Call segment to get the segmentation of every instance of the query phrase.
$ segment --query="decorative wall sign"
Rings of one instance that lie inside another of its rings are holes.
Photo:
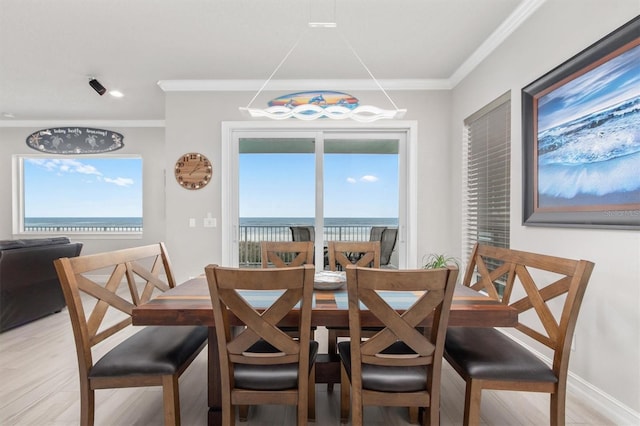
[[[26,145],[35,150],[46,153],[71,155],[103,153],[117,150],[123,148],[123,135],[109,130],[91,128],[71,127],[62,127],[39,130],[30,135],[26,140]]]
[[[529,85],[522,89],[522,107],[524,158],[524,190],[523,221],[524,225],[632,229],[640,229],[640,19],[636,18]]]

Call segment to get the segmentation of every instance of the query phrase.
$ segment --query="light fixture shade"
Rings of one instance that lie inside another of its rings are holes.
[[[336,120],[350,119],[360,122],[372,122],[381,119],[398,119],[403,117],[407,109],[386,110],[374,106],[364,105],[359,106],[354,109],[336,105],[332,106],[324,107],[312,104],[305,104],[291,108],[284,106],[272,106],[264,109],[244,107],[239,107],[240,111],[248,113],[251,117],[258,118],[266,118],[278,120],[282,120],[292,118],[309,121],[321,118],[328,118]]]

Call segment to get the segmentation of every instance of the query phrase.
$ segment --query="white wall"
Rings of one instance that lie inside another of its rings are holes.
[[[142,238],[129,239],[117,238],[99,238],[68,235],[74,241],[80,241],[84,243],[82,254],[87,254],[152,243],[163,240],[165,235],[164,154],[164,128],[127,128],[96,125],[92,127],[105,128],[123,134],[124,147],[113,154],[124,154],[141,155],[143,159],[143,198],[144,230]],[[0,188],[0,239],[13,239],[12,230],[12,155],[17,154],[39,154],[26,146],[26,138],[33,132],[49,127],[57,127],[45,125],[41,127],[30,127],[0,128],[0,159],[2,163],[0,170],[0,181],[4,182]],[[66,125],[62,122],[60,126]]]
[[[534,15],[453,91],[389,92],[397,105],[409,109],[405,119],[418,121],[418,259],[432,252],[461,253],[461,148],[463,119],[509,89],[512,95],[512,247],[593,261],[596,265],[576,329],[576,351],[572,353],[571,371],[637,413],[640,409],[640,313],[640,233],[628,231],[522,227],[520,89],[638,14],[640,10],[639,0],[548,0]],[[144,155],[144,237],[140,240],[86,239],[84,253],[90,253],[160,241],[167,243],[178,281],[202,273],[206,263],[221,263],[222,247],[220,232],[221,208],[221,122],[244,120],[236,108],[246,104],[254,93],[206,92],[166,93],[166,128],[109,128],[125,135],[125,148],[119,152]],[[11,239],[11,154],[32,152],[24,142],[28,135],[39,128],[0,128],[0,181],[5,182],[0,188],[0,239]],[[212,182],[202,190],[188,191],[178,186],[173,176],[174,162],[185,152],[202,152],[212,161],[214,170]],[[365,103],[384,105],[385,99],[375,92],[353,93]],[[218,228],[203,228],[202,221],[209,211],[218,221]],[[265,101],[283,93],[266,93],[254,105],[264,105]],[[196,219],[197,228],[188,227],[190,217]]]
[[[220,183],[221,141],[220,125],[224,121],[241,121],[245,119],[238,110],[238,106],[245,106],[255,93],[249,92],[211,92],[207,93],[181,92],[169,92],[166,98],[166,107],[167,217],[167,229],[166,238],[178,280],[202,273],[204,265],[211,263],[221,263],[222,256],[221,225],[221,190]],[[439,251],[449,251],[452,247],[448,230],[451,225],[450,215],[443,206],[448,205],[450,193],[447,181],[450,159],[449,142],[450,91],[402,92],[389,93],[397,106],[409,109],[404,119],[418,121],[418,136],[419,216],[417,262],[424,254]],[[214,175],[211,183],[201,190],[191,191],[179,187],[173,179],[171,170],[176,159],[184,153],[194,151],[204,153],[213,163]],[[364,103],[385,106],[388,101],[378,92],[351,93]],[[202,219],[210,212],[218,221],[218,228],[203,228]],[[283,93],[263,93],[254,105],[266,105],[266,101]],[[196,219],[197,227],[192,229],[188,226],[190,217]]]
[[[451,176],[453,193],[460,193],[461,182],[461,157],[462,123],[465,118],[506,91],[511,91],[512,125],[511,247],[566,257],[587,259],[595,262],[595,267],[582,307],[576,330],[576,349],[571,355],[570,371],[626,406],[637,414],[640,410],[640,231],[522,227],[522,183],[521,88],[538,78],[639,14],[640,2],[636,0],[549,0],[487,59],[453,90],[452,124],[453,158]],[[461,201],[457,196],[452,203],[452,211],[460,213]],[[459,227],[453,226],[454,241],[461,240]],[[458,213],[453,223],[459,223],[460,217]]]

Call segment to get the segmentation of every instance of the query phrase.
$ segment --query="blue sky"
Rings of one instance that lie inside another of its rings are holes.
[[[142,217],[142,158],[55,158],[33,157],[24,160],[25,217]],[[240,159],[240,217],[313,217],[315,209],[315,162],[313,154],[241,154]],[[398,217],[398,156],[394,154],[325,154],[325,217]]]
[[[84,158],[80,157],[70,158],[55,158],[34,157],[25,159],[24,164],[25,217],[142,217],[142,158]]]
[[[298,154],[241,154],[239,183],[240,197],[240,217],[315,217],[315,165],[314,154]],[[398,217],[398,156],[394,154],[324,154],[324,189],[325,217]]]
[[[540,132],[583,116],[585,116],[621,102],[625,100],[640,96],[640,45],[639,45],[559,87],[538,99],[538,131]]]

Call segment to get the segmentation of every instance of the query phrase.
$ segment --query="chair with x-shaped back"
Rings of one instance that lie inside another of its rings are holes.
[[[348,265],[354,265],[364,267],[380,268],[380,241],[329,241],[328,248],[329,267],[331,271],[341,270],[345,270]],[[327,327],[328,335],[328,354],[333,354],[337,353],[337,346],[338,338],[350,336],[348,327]],[[363,330],[363,334],[366,336],[372,335],[378,329],[374,327]],[[333,383],[328,383],[327,387],[329,391],[333,391]],[[380,230],[381,235],[384,230]]]
[[[466,382],[464,425],[477,425],[480,421],[481,393],[483,389],[540,392],[550,393],[550,425],[565,425],[566,386],[571,343],[580,307],[594,264],[585,260],[576,260],[485,245],[475,245],[467,268],[463,284],[479,291],[483,291],[517,310],[520,323],[509,333],[518,335],[516,339],[541,343],[552,350],[551,367],[521,344],[494,328],[453,327],[448,330],[445,347],[445,358]],[[495,289],[504,287],[502,295]],[[517,301],[510,301],[517,296]]]
[[[341,362],[341,420],[346,421],[350,395],[352,426],[363,425],[363,405],[414,407],[424,407],[423,423],[435,426],[439,425],[440,388],[444,343],[452,300],[458,272],[457,268],[406,270],[373,269],[347,266],[347,278],[351,340],[337,344]],[[362,315],[371,316],[380,322],[383,328],[369,339],[362,339],[360,320]],[[403,306],[394,306],[394,297],[400,296]],[[424,326],[429,326],[427,333]]]
[[[134,307],[148,301],[158,292],[163,292],[175,286],[175,281],[166,249],[163,243],[71,258],[62,258],[54,261],[68,308],[75,340],[79,371],[81,411],[81,425],[86,426],[94,425],[95,389],[155,386],[163,386],[164,425],[180,425],[180,412],[178,379],[207,343],[208,329],[204,326],[154,326],[142,327],[134,334],[130,335],[133,330],[131,315]],[[104,355],[95,361],[93,350],[99,351],[114,346]],[[131,336],[120,342],[121,337],[127,335]],[[106,419],[103,423],[114,423]]]
[[[262,268],[274,267],[278,268],[300,266],[306,264],[313,264],[313,242],[309,241],[283,241],[279,242],[271,241],[261,241],[261,264]]]
[[[235,406],[270,404],[284,404],[297,406],[297,425],[307,425],[307,418],[315,416],[315,370],[314,365],[318,349],[318,343],[310,339],[314,268],[311,264],[297,267],[260,269],[250,268],[225,268],[209,264],[205,269],[213,307],[219,356],[221,383],[223,426],[235,425]],[[299,332],[299,338],[294,338],[281,330],[281,324],[289,318],[291,310],[299,310],[293,317]],[[239,325],[245,326],[236,334],[233,329]]]

